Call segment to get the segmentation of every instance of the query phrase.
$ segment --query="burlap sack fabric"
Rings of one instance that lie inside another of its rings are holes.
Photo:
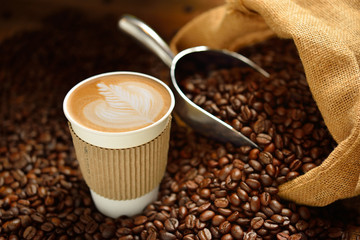
[[[173,39],[170,45],[174,52],[189,47],[199,45],[207,45],[214,48],[226,48],[232,50],[236,50],[243,46],[264,40],[274,34],[282,38],[289,38],[294,40],[304,67],[310,89],[329,130],[338,145],[322,164],[303,175],[280,186],[280,196],[297,203],[315,206],[324,206],[337,200],[356,196],[360,194],[360,48],[360,0],[232,0],[221,6],[211,10],[196,18],[183,27]]]

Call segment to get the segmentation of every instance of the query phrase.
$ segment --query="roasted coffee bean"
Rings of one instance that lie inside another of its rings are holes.
[[[309,162],[311,163],[306,163],[302,165],[302,171],[305,173],[309,171],[317,166],[316,164]]]
[[[269,204],[269,207],[276,213],[280,213],[282,209],[283,208],[281,203],[276,200],[271,200]]]
[[[26,188],[26,192],[28,196],[33,196],[37,193],[37,189],[38,187],[34,184],[28,184]]]
[[[237,194],[242,201],[244,202],[248,201],[249,197],[247,192],[244,190],[240,188],[237,188]]]
[[[204,212],[204,211],[209,209],[211,207],[211,203],[209,202],[207,202],[198,207],[198,212],[200,213]]]
[[[301,218],[306,219],[304,220],[309,220],[311,218],[311,214],[308,208],[304,206],[300,206],[298,210],[298,212]]]
[[[214,226],[218,226],[227,219],[223,216],[221,215],[215,215],[212,219],[212,225]]]
[[[214,204],[216,207],[221,208],[226,208],[228,206],[229,202],[226,198],[217,198],[216,200],[215,198]]]
[[[254,190],[258,190],[260,188],[261,184],[258,180],[249,178],[250,179],[246,179],[246,184]]]
[[[264,224],[263,224],[266,229],[271,230],[277,230],[279,227],[279,225],[273,221],[271,220],[265,220]]]
[[[40,228],[42,230],[46,232],[49,232],[53,230],[54,229],[54,225],[52,223],[48,222],[44,223],[43,223]]]
[[[300,231],[305,231],[308,227],[309,226],[307,222],[303,220],[299,220],[295,225],[296,229],[298,229]]]
[[[196,220],[196,216],[192,214],[188,215],[185,219],[185,223],[187,228],[192,229],[195,227]]]
[[[249,185],[245,182],[240,182],[240,185],[239,185],[241,189],[245,191],[246,193],[250,193],[252,190]]]
[[[301,233],[297,233],[290,235],[291,236],[287,239],[292,240],[304,240],[307,238]]]
[[[209,229],[205,228],[203,230],[199,231],[199,233],[197,235],[200,240],[208,240],[212,239],[212,235]]]
[[[227,217],[227,221],[232,222],[236,221],[239,217],[240,215],[241,214],[237,211],[234,211],[231,215]]]
[[[101,232],[101,236],[106,239],[111,238],[113,235],[114,237],[115,231],[115,227],[112,225],[106,225]]]
[[[209,221],[211,219],[215,216],[215,212],[211,210],[207,210],[202,213],[201,214],[199,218],[201,221],[206,222],[204,221]]]
[[[251,211],[256,212],[258,212],[260,210],[261,204],[260,198],[257,196],[253,196],[252,198],[251,196],[250,203],[250,207]]]
[[[98,228],[98,223],[97,223],[93,220],[89,221],[85,226],[85,231],[90,234],[93,234]]]
[[[147,217],[142,215],[138,216],[134,218],[134,223],[135,225],[139,225],[143,224],[147,221]]]
[[[26,239],[33,239],[35,236],[37,232],[36,228],[32,226],[28,226],[24,231],[22,237]]]
[[[166,220],[164,224],[166,230],[170,232],[174,232],[177,229],[179,225],[179,221],[175,218],[170,218]]]
[[[172,234],[174,233],[167,232],[163,230],[161,230],[160,233],[160,239],[167,240],[173,240],[177,239],[176,235]]]
[[[14,231],[20,228],[21,224],[21,220],[19,219],[11,219],[13,220],[9,220],[4,223],[3,224],[2,226],[5,232],[9,232]]]
[[[224,216],[226,216],[226,217],[231,215],[232,214],[232,210],[227,208],[218,208],[217,211]]]
[[[276,235],[277,240],[285,240],[289,239],[290,236],[286,233],[281,232]]]
[[[264,223],[264,219],[260,217],[256,217],[252,219],[250,223],[251,227],[256,230],[256,229],[260,229],[263,225]]]
[[[268,164],[265,168],[267,174],[271,177],[275,177],[277,172],[275,167],[271,164]]]
[[[237,181],[241,179],[242,175],[241,170],[237,169],[239,168],[235,168],[231,170],[230,175],[232,180]]]
[[[243,229],[238,225],[234,224],[233,224],[231,228],[231,234],[234,239],[243,239],[244,233]]]
[[[161,230],[165,227],[164,226],[162,222],[158,220],[154,220],[154,224],[158,230]]]
[[[271,196],[270,193],[266,192],[264,192],[260,194],[259,199],[260,197],[260,202],[262,206],[268,206],[271,200]]]
[[[260,152],[259,155],[259,159],[263,164],[268,165],[266,164],[270,164],[272,163],[273,155],[272,157],[271,153],[264,151],[265,152]]]
[[[272,220],[277,223],[280,224],[281,224],[285,221],[284,217],[278,214],[273,214],[275,215],[271,216],[271,220]]]
[[[271,143],[272,138],[271,137],[270,135],[262,133],[261,133],[257,135],[256,138],[257,143],[261,145],[265,145]]]
[[[229,221],[226,221],[222,222],[219,226],[219,232],[223,234],[226,234],[230,232],[231,228],[231,223]]]

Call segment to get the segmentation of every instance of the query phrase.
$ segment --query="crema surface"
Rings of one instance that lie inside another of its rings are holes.
[[[69,113],[73,117],[75,121],[84,126],[95,130],[107,132],[121,132],[130,131],[142,128],[152,124],[159,120],[169,110],[171,98],[169,94],[165,88],[160,84],[152,80],[141,76],[120,74],[116,75],[105,76],[86,82],[73,91],[69,97],[68,104]]]

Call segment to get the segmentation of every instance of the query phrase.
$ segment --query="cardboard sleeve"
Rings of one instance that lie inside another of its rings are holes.
[[[79,162],[80,168],[85,181],[92,190],[103,197],[114,200],[128,200],[137,198],[149,192],[158,186],[165,172],[167,163],[171,123],[170,117],[167,125],[163,132],[156,138],[149,142],[139,146],[125,149],[110,149],[98,147],[85,142],[76,135],[69,124],[77,158]]]

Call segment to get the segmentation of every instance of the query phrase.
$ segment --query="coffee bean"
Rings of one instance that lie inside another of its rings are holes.
[[[273,221],[271,220],[265,220],[264,225],[265,228],[269,230],[277,230],[279,227],[279,225]]]
[[[270,143],[272,139],[271,136],[270,136],[267,134],[261,133],[257,135],[256,138],[257,143],[261,145],[265,145]]]
[[[298,210],[298,212],[301,218],[306,219],[304,220],[309,220],[311,218],[311,214],[308,208],[304,206],[300,206]]]
[[[297,233],[290,235],[291,236],[287,239],[292,240],[304,240],[307,238],[301,233]]]
[[[299,220],[295,225],[296,229],[300,230],[298,231],[303,231],[307,229],[308,228],[308,224],[307,222],[303,220]]]
[[[317,165],[313,163],[306,163],[302,165],[302,171],[305,173],[316,167]]]
[[[256,230],[256,229],[260,229],[263,225],[264,223],[264,219],[260,217],[256,217],[252,219],[250,223],[251,227]]]
[[[235,211],[229,216],[228,216],[226,220],[230,222],[234,222],[235,221],[239,218],[240,214],[240,213],[239,211]]]
[[[98,228],[98,223],[95,222],[97,221],[92,220],[88,222],[85,226],[85,231],[90,234],[93,234]]]
[[[261,205],[266,206],[268,206],[271,200],[271,196],[268,192],[264,192],[260,194],[260,199]]]
[[[229,221],[226,221],[222,222],[219,226],[219,232],[223,234],[226,234],[230,232],[231,228],[231,223]]]
[[[218,226],[227,219],[223,216],[221,215],[215,215],[212,219],[212,225],[214,226]]]
[[[246,179],[246,181],[245,181],[248,186],[252,189],[254,190],[258,190],[261,186],[261,184],[258,180],[249,178],[250,179]]]
[[[216,200],[215,198],[214,204],[216,207],[221,208],[226,208],[228,206],[229,202],[226,198],[217,198]]]
[[[263,164],[268,165],[266,164],[271,164],[273,159],[273,155],[272,157],[271,153],[264,151],[262,152],[260,152],[259,155],[259,159]]]
[[[7,220],[4,224],[3,222],[3,226],[2,226],[5,232],[9,232],[14,231],[20,228],[21,224],[21,223],[20,219],[13,219],[8,221]]]
[[[211,210],[207,210],[202,213],[201,214],[199,218],[201,221],[206,222],[204,221],[209,221],[211,219],[215,216],[215,212]]]
[[[261,204],[260,198],[257,196],[253,196],[252,198],[251,196],[250,203],[250,207],[251,211],[256,212],[258,212],[260,210]]]
[[[237,188],[237,194],[242,201],[244,202],[248,201],[249,197],[247,192],[244,190],[240,188]]]
[[[165,240],[173,240],[177,239],[176,235],[172,234],[174,233],[167,232],[163,230],[161,230],[160,233],[160,239]]]
[[[185,219],[185,223],[187,228],[192,229],[195,227],[196,220],[196,216],[192,214],[188,215]]]
[[[276,235],[276,236],[278,240],[285,240],[289,239],[290,236],[286,233],[281,232]]]
[[[300,175],[298,172],[292,171],[290,172],[286,175],[287,182],[288,181],[289,181],[293,179],[294,179]]]
[[[205,203],[198,207],[198,212],[200,213],[204,212],[204,211],[209,209],[211,207],[211,203],[210,202],[206,202],[208,203]]]
[[[250,160],[249,163],[250,166],[256,171],[260,172],[262,170],[262,166],[260,162],[256,160]]]
[[[28,226],[24,231],[22,236],[24,237],[22,238],[29,239],[33,239],[35,236],[37,232],[36,228],[32,226]]]
[[[112,225],[106,225],[103,229],[101,233],[101,236],[106,239],[111,238],[115,233],[115,227]]]
[[[269,207],[276,213],[280,213],[282,209],[283,208],[281,203],[276,200],[271,200],[269,204]]]
[[[249,185],[245,182],[240,182],[240,188],[246,192],[246,193],[250,193],[252,190]],[[240,198],[240,195],[239,196]]]
[[[203,198],[209,198],[211,193],[210,189],[204,188],[206,189],[201,189],[200,193],[198,194]]]
[[[205,228],[203,230],[199,231],[199,233],[197,235],[200,240],[208,240],[212,239],[212,235],[209,229]]]
[[[77,234],[81,234],[83,233],[85,229],[85,225],[81,222],[77,222],[73,227],[73,231]]]
[[[165,227],[164,226],[162,222],[158,220],[154,220],[154,224],[158,230],[161,230]]]
[[[42,230],[46,232],[49,232],[53,230],[54,229],[54,225],[52,223],[48,222],[44,223],[43,223],[40,228]]]
[[[173,232],[177,229],[179,225],[179,221],[175,218],[170,218],[168,219],[164,222],[165,228],[167,231],[172,232]]]
[[[242,174],[240,170],[241,169],[235,168],[231,170],[230,175],[232,180],[236,181],[241,180]]]
[[[285,221],[284,217],[278,214],[275,214],[271,216],[271,220],[273,220],[275,222],[279,224],[281,224]]]
[[[143,224],[147,221],[147,217],[142,215],[138,216],[137,215],[134,219],[134,223],[135,225],[139,225]]]
[[[260,174],[260,181],[262,184],[262,186],[271,186],[273,182],[273,180],[270,176],[266,174],[262,174],[261,176]]]
[[[221,197],[219,198],[223,197],[226,197],[227,195],[227,191],[225,190],[217,190],[216,192],[215,190],[215,196],[217,197]]]
[[[235,193],[234,193],[230,195],[229,200],[231,204],[231,205],[235,206],[239,206],[241,204],[241,200],[237,194]]]
[[[37,186],[34,184],[28,184],[26,188],[26,192],[28,196],[34,196],[37,192]]]

